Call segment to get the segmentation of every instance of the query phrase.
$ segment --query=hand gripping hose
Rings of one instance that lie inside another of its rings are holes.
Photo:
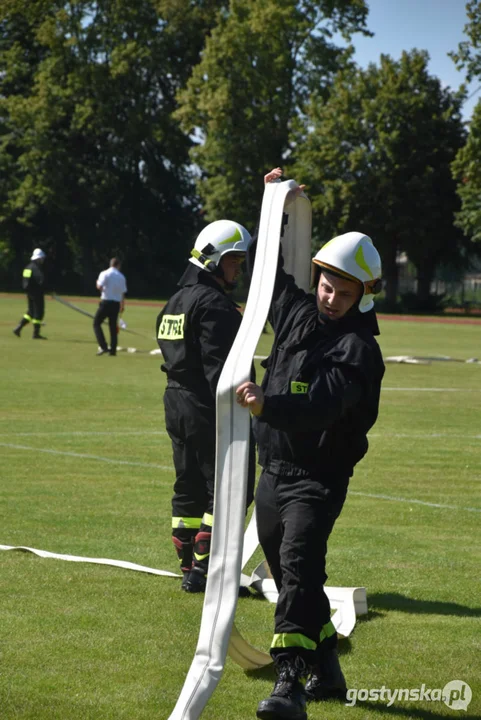
[[[247,478],[249,431],[250,420],[248,411],[237,403],[235,391],[238,386],[249,379],[251,366],[256,348],[267,318],[275,281],[284,208],[286,204],[300,205],[305,224],[310,225],[310,203],[305,196],[296,197],[295,189],[298,185],[293,180],[266,184],[263,198],[256,256],[249,293],[241,325],[220,377],[216,394],[217,434],[214,516],[209,570],[199,636],[195,655],[170,720],[198,720],[221,677],[233,628],[241,572]],[[308,244],[303,242],[304,248],[290,247],[288,271],[307,263],[307,269],[301,282],[304,286],[309,273],[310,235]],[[285,233],[284,240],[293,238],[294,233]]]

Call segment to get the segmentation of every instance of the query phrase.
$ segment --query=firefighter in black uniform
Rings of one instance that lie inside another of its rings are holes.
[[[33,324],[33,339],[47,339],[40,334],[40,330],[44,315],[44,274],[42,266],[46,256],[45,252],[41,248],[36,248],[33,252],[31,258],[31,262],[24,268],[23,272],[22,285],[27,294],[28,304],[28,309],[13,332],[16,336],[20,337],[22,328],[30,322]]]
[[[179,289],[170,299],[158,317],[156,326],[158,342],[164,359],[161,369],[167,374],[167,385],[164,397],[166,428],[171,439],[176,477],[172,502],[172,537],[183,574],[182,588],[188,592],[204,592],[210,551],[214,493],[216,416],[215,405],[216,389],[220,374],[241,323],[241,316],[238,308],[227,294],[235,288],[252,237],[244,227],[234,221],[220,220],[207,225],[198,236],[187,268],[179,282]],[[255,473],[254,447],[251,442],[248,499],[248,505],[252,502]]]
[[[274,346],[267,362],[262,388],[250,382],[237,388],[238,401],[255,415],[255,432],[262,471],[256,495],[256,510],[259,539],[279,592],[275,616],[275,631],[271,649],[278,676],[271,696],[258,704],[257,717],[272,720],[306,720],[305,700],[345,699],[347,689],[336,651],[337,635],[330,618],[330,605],[325,593],[327,540],[342,509],[354,467],[368,450],[367,433],[376,421],[384,366],[380,350],[374,336],[379,334],[373,300],[381,285],[381,260],[369,236],[350,231],[329,241],[312,259],[317,295],[307,294],[296,286],[293,278],[284,272],[280,260],[269,318],[275,332]],[[279,168],[265,176],[266,181],[275,180],[283,172]],[[308,676],[305,688],[300,679]]]

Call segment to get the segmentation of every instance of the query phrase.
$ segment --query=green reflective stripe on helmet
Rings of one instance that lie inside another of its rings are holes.
[[[361,269],[365,271],[369,276],[371,278],[373,278],[373,274],[371,270],[366,262],[363,251],[362,245],[359,246],[355,254],[355,260]]]
[[[26,278],[30,278],[32,275],[32,269],[27,268],[23,270],[23,277]]]
[[[213,525],[213,515],[206,513],[205,512],[202,519],[202,523],[207,526],[212,527]]]
[[[199,529],[202,522],[202,518],[178,517],[172,517],[172,528],[175,529],[181,528],[192,529]]]
[[[316,643],[305,635],[298,633],[284,633],[280,634],[274,634],[270,649],[278,648],[301,647],[310,650],[316,650]]]
[[[24,319],[25,319],[29,322],[33,321],[32,320],[31,316],[27,314],[24,314]]]
[[[324,625],[321,631],[319,639],[319,643],[326,639],[336,634],[336,630],[332,622],[333,621],[330,621]]]
[[[242,236],[238,228],[236,228],[234,234],[230,237],[226,239],[219,242],[218,245],[220,246],[228,244],[237,242],[242,240]]]

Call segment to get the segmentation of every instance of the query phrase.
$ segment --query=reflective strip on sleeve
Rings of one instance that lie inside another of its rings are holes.
[[[180,517],[172,517],[172,528],[175,529],[183,528],[188,529],[200,529],[202,518]]]
[[[315,650],[317,646],[315,642],[306,636],[300,633],[283,633],[279,634],[274,634],[271,645],[271,649],[298,647],[304,648],[310,650]]]
[[[32,269],[26,268],[23,271],[23,277],[26,278],[30,278],[32,275]]]
[[[325,624],[322,628],[319,639],[319,643],[326,639],[336,634],[336,630],[331,620],[329,622]]]
[[[184,338],[184,332],[185,314],[180,314],[178,315],[164,315],[158,331],[158,339],[169,340],[179,340]]]
[[[290,387],[292,395],[293,394],[307,394],[309,385],[310,384],[297,381],[291,381]]]

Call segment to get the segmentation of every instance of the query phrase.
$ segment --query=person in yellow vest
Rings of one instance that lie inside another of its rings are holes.
[[[16,336],[20,337],[22,329],[31,322],[33,325],[33,339],[48,339],[39,333],[40,331],[45,312],[44,293],[44,286],[45,276],[42,266],[46,257],[45,251],[37,247],[33,252],[29,264],[23,269],[22,286],[27,295],[28,303],[27,311],[13,331]]]

